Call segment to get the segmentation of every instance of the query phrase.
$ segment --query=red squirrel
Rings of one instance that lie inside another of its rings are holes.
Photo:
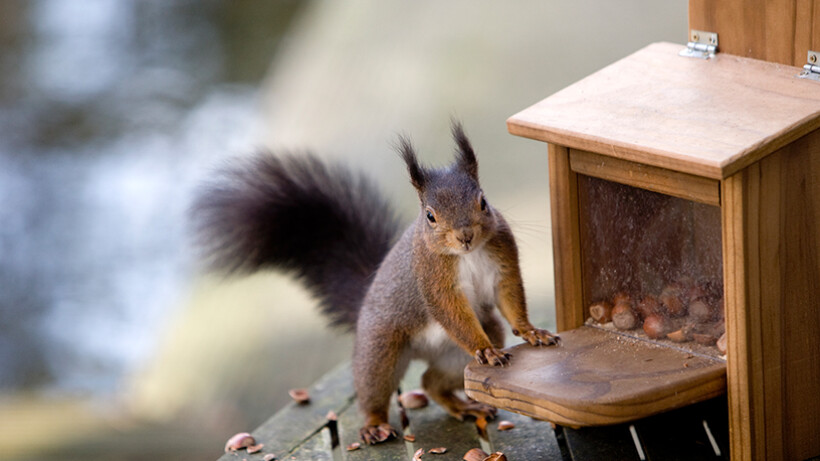
[[[529,323],[515,240],[506,220],[487,200],[479,184],[477,158],[460,123],[453,121],[452,132],[456,145],[455,163],[445,169],[433,169],[420,165],[411,142],[402,136],[397,146],[420,201],[420,214],[401,234],[392,210],[369,180],[338,166],[330,166],[311,156],[277,156],[265,152],[240,161],[223,171],[197,197],[193,209],[198,235],[213,268],[230,273],[246,273],[269,268],[290,270],[316,295],[332,324],[356,331],[352,364],[359,406],[365,420],[359,435],[369,445],[391,439],[397,433],[387,421],[390,399],[412,359],[422,359],[429,365],[421,380],[426,394],[455,417],[494,417],[496,409],[455,394],[463,388],[463,370],[471,359],[492,366],[506,366],[512,356],[502,351],[505,329],[492,307],[496,306],[516,334],[534,346],[558,344],[559,337]]]

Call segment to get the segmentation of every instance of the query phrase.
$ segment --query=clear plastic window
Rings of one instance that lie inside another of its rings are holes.
[[[579,176],[580,232],[584,298],[590,323],[663,342],[668,342],[711,355],[722,355],[725,351],[721,226],[720,208],[587,176]]]

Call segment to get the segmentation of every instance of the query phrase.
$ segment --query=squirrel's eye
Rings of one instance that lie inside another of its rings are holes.
[[[427,210],[426,215],[427,218],[430,223],[435,223],[436,221],[436,220],[433,214],[430,210]]]
[[[484,197],[482,196],[480,200],[480,207],[481,211],[486,211],[487,205],[487,203]]]

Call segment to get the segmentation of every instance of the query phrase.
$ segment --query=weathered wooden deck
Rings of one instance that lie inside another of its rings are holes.
[[[263,460],[265,455],[274,454],[278,460],[411,460],[415,450],[447,447],[445,454],[425,454],[422,459],[437,460],[460,460],[467,451],[473,448],[481,448],[488,453],[502,451],[509,460],[695,460],[728,459],[728,428],[726,399],[718,398],[672,412],[647,418],[630,424],[593,428],[574,429],[558,426],[501,410],[498,417],[487,426],[487,439],[480,437],[474,421],[458,422],[433,403],[423,409],[405,410],[410,424],[402,431],[395,403],[391,413],[392,423],[400,432],[398,439],[375,446],[362,446],[356,451],[347,451],[346,446],[359,441],[358,430],[362,420],[357,411],[349,364],[344,364],[324,376],[309,389],[311,401],[306,405],[289,404],[252,433],[258,443],[265,444],[261,452],[252,454],[243,451],[225,454],[219,461]],[[410,389],[421,370],[412,368],[404,384]],[[516,427],[504,432],[497,430],[497,421],[510,420]],[[403,440],[406,433],[415,436],[414,443]],[[330,411],[338,415],[335,422],[327,419]]]

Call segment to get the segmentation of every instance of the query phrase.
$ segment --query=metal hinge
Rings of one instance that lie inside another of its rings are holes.
[[[816,81],[820,81],[820,61],[820,53],[811,50],[808,51],[807,62],[803,67],[804,70],[797,76],[801,78],[811,79]]]
[[[716,54],[718,45],[718,34],[713,32],[695,30],[691,30],[689,37],[690,38],[686,48],[680,51],[679,56],[694,57],[705,59],[708,59],[712,57]]]

